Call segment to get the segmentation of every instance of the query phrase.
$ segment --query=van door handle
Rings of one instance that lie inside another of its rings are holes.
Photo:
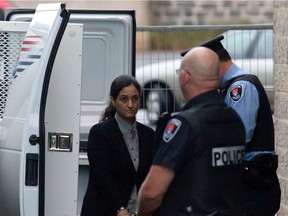
[[[33,134],[29,137],[29,141],[31,145],[36,145],[37,143],[40,144],[40,137],[37,137],[37,135]]]

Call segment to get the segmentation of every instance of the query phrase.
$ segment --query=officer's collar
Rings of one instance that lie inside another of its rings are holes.
[[[189,109],[191,107],[193,107],[199,105],[203,106],[216,103],[215,102],[216,100],[217,102],[219,98],[221,98],[219,94],[218,95],[218,90],[213,90],[206,92],[199,95],[198,95],[187,102],[183,108],[182,107],[182,111]]]

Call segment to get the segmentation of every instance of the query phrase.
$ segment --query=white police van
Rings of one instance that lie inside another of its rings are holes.
[[[135,39],[136,33],[135,12],[131,10],[114,11],[80,10],[66,10],[65,4],[57,3],[39,5],[36,10],[26,9],[10,9],[6,15],[6,21],[0,22],[0,176],[0,216],[38,216],[79,215],[82,201],[86,188],[88,172],[88,163],[85,151],[85,144],[90,127],[99,121],[99,117],[107,103],[110,85],[113,79],[120,74],[126,73],[134,75],[135,65]]]

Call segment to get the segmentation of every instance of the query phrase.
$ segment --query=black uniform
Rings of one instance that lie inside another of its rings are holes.
[[[221,215],[242,215],[243,211],[242,189],[243,179],[241,166],[242,158],[244,154],[245,138],[245,130],[241,120],[237,113],[231,108],[226,105],[216,91],[210,91],[194,98],[187,103],[181,112],[177,114],[168,122],[163,135],[163,139],[155,156],[153,164],[168,167],[175,171],[175,176],[166,194],[160,207],[154,215],[168,216],[197,215],[207,215],[216,211]]]

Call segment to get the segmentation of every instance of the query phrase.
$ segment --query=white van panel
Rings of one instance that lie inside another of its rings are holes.
[[[78,14],[71,11],[70,22],[77,23],[84,23],[83,48],[83,69],[82,80],[81,117],[81,133],[85,140],[92,125],[99,122],[99,118],[107,104],[109,100],[109,94],[111,82],[120,74],[132,74],[132,63],[131,61],[133,53],[133,47],[131,46],[133,39],[133,22],[132,17],[126,14],[89,14],[89,10],[86,14]]]
[[[20,172],[16,172],[20,170],[20,166],[22,147],[21,145],[23,137],[23,134],[18,132],[23,130],[23,123],[24,119],[16,119],[13,121],[0,121],[1,126],[0,129],[0,168],[1,172],[0,183],[0,215],[15,215],[19,214],[20,210],[19,192],[19,186]],[[27,30],[29,26],[29,23],[19,23],[1,22],[0,26],[1,31],[8,32],[8,38],[14,38],[9,40],[23,39]],[[15,62],[9,62],[8,67],[13,66],[14,69],[16,66],[15,58],[14,58],[15,54],[19,48],[22,41],[21,40],[17,47],[14,49],[10,47],[8,50],[8,55],[10,56],[9,61],[14,59]],[[4,112],[5,106],[3,103],[2,107],[1,114]],[[7,68],[1,68],[4,77],[4,69],[10,70]],[[12,76],[13,71],[10,71],[10,80]],[[9,140],[13,140],[13,142],[9,142]]]
[[[0,158],[1,177],[3,181],[0,187],[0,215],[6,216],[23,215],[35,216],[38,215],[39,188],[39,184],[37,180],[32,181],[33,185],[26,186],[27,175],[26,165],[29,155],[37,156],[33,167],[37,169],[38,165],[39,146],[29,144],[29,138],[32,133],[39,137],[39,115],[42,87],[48,61],[58,33],[59,27],[62,23],[62,4],[53,4],[49,5],[41,5],[37,7],[36,12],[30,24],[23,41],[16,69],[13,73],[14,79],[7,83],[10,87],[7,93],[7,102],[1,123],[0,140]],[[12,21],[10,25],[15,27],[15,32],[19,31]],[[7,39],[7,43],[12,46],[12,41]],[[4,23],[1,27],[5,27],[8,23]]]
[[[0,153],[0,168],[1,172],[0,185],[1,196],[0,194],[0,215],[6,216],[7,215],[19,215],[20,210],[19,193],[19,184],[20,172],[11,172],[11,170],[20,170],[20,164],[21,152],[19,151],[13,151],[6,149],[2,149],[2,147],[1,146]]]
[[[135,64],[135,17],[134,11],[107,11],[95,11],[69,10],[71,13],[69,23],[76,23],[83,24],[83,43],[82,64],[82,68],[73,67],[73,64],[80,61],[76,55],[71,59],[69,55],[71,50],[77,50],[78,46],[73,45],[79,42],[73,42],[72,38],[68,39],[67,44],[63,45],[66,37],[66,31],[70,28],[70,24],[68,25],[59,48],[51,76],[45,116],[45,205],[45,216],[64,215],[75,215],[75,207],[79,216],[83,197],[87,186],[89,166],[85,150],[79,154],[79,140],[87,141],[88,132],[91,126],[99,121],[99,117],[106,106],[109,99],[110,84],[115,77],[121,74],[134,74]],[[62,134],[68,133],[73,135],[72,151],[53,151],[48,150],[49,142],[49,135],[54,132]],[[74,116],[77,109],[77,104],[73,102],[75,93],[75,101],[79,100],[77,94],[71,90],[68,94],[63,92],[58,95],[60,86],[65,89],[67,81],[75,84],[74,78],[67,78],[64,74],[75,70],[78,70],[78,75],[82,76],[81,85],[72,87],[69,83],[69,88],[81,89],[81,103],[80,114]],[[10,17],[12,21],[30,21],[33,14],[28,8],[29,13],[25,15],[25,9],[22,11],[17,9],[15,14]],[[25,206],[32,202],[36,208],[38,201],[30,198],[24,194]],[[76,123],[80,116],[81,133],[73,132],[77,130]],[[35,207],[27,210],[29,216],[35,215]],[[24,116],[25,110],[19,112],[19,122],[25,121],[21,116]],[[68,49],[65,54],[61,53],[62,45]],[[61,210],[64,205],[70,205],[65,212]],[[35,119],[35,126],[39,118],[31,116],[31,120]],[[77,176],[78,178],[78,188],[77,185]],[[70,106],[73,108],[69,111]]]
[[[45,216],[64,215],[75,215],[77,211],[77,196],[78,174],[79,141],[80,111],[81,72],[82,52],[82,42],[83,26],[79,24],[69,24],[66,29],[57,54],[52,74],[51,75],[46,105],[45,120],[46,137],[45,168]],[[57,133],[65,136],[69,134],[72,141],[71,149],[59,149],[51,148],[49,140],[51,133]],[[73,43],[73,49],[70,48]]]
[[[116,76],[123,74],[134,74],[135,60],[134,62],[135,40],[134,35],[136,30],[134,27],[135,17],[131,16],[130,11],[116,11],[74,10],[69,10],[71,13],[69,23],[83,23],[83,57],[81,103],[81,140],[87,140],[88,132],[92,125],[99,122],[100,115],[101,115],[109,100],[110,85]],[[8,19],[15,21],[30,21],[31,14],[19,13],[11,13]]]

